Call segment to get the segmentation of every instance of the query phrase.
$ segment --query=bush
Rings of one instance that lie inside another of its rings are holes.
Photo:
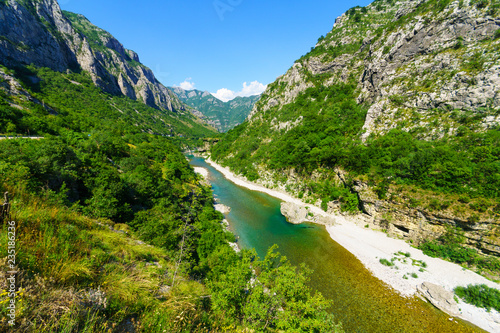
[[[500,29],[497,29],[494,34],[494,37],[492,38],[496,39],[500,38]]]
[[[394,266],[394,263],[384,258],[383,258],[379,260],[380,263],[384,265],[389,267]]]
[[[490,311],[492,308],[500,312],[500,291],[494,288],[491,288],[486,285],[483,284],[479,285],[469,285],[466,287],[455,287],[455,294],[461,298],[467,303],[480,307],[484,308]]]
[[[464,203],[466,204],[470,202],[470,199],[468,195],[464,194],[465,195],[461,195],[458,200],[459,202]]]
[[[489,202],[483,199],[480,199],[476,201],[469,204],[469,207],[474,210],[480,212],[486,212],[488,209],[490,205]]]
[[[476,8],[481,9],[486,8],[488,6],[489,2],[488,0],[480,0],[476,2]]]
[[[448,259],[453,262],[461,264],[465,263],[474,264],[476,261],[477,255],[477,251],[473,249],[463,247],[457,244],[440,244],[435,241],[423,243],[419,248],[423,251],[423,253],[432,257],[437,257],[441,258]]]

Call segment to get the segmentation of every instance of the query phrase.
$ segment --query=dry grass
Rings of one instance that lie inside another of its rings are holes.
[[[110,230],[111,221],[95,221],[69,209],[52,206],[39,199],[17,195],[13,201],[12,217],[17,223],[17,235],[18,285],[20,289],[16,297],[16,332],[121,332],[132,328],[138,332],[162,332],[167,328],[171,331],[181,332],[198,325],[196,332],[206,331],[200,308],[205,292],[203,285],[184,276],[180,276],[178,285],[172,289],[159,291],[160,287],[168,284],[169,271],[173,271],[175,265],[170,262],[166,251],[143,243],[129,235]],[[6,276],[6,234],[7,230],[4,225],[0,233],[0,265],[0,303],[8,303]],[[6,316],[2,312],[0,331],[9,331]],[[4,306],[0,311],[6,311]]]

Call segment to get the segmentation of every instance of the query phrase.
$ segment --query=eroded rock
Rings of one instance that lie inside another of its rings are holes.
[[[417,286],[417,290],[421,296],[422,296],[439,309],[450,315],[454,316],[458,316],[460,314],[457,302],[454,299],[454,293],[446,290],[441,286],[428,282],[424,282],[421,286]]]

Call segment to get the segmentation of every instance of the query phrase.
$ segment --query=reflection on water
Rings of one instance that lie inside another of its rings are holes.
[[[191,164],[209,169],[209,178],[218,201],[232,208],[226,217],[242,248],[255,248],[259,256],[263,257],[271,245],[278,244],[280,253],[284,255],[295,265],[304,263],[315,272],[311,277],[310,285],[334,302],[332,310],[338,320],[342,321],[345,331],[351,332],[484,332],[474,326],[454,319],[450,321],[447,315],[417,298],[404,298],[372,275],[357,258],[330,238],[324,227],[313,224],[294,225],[287,222],[280,212],[280,200],[265,194],[240,187],[230,182],[201,158],[192,158]]]

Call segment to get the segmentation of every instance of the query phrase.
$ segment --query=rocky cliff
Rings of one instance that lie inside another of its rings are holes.
[[[140,63],[138,55],[134,52],[127,49],[109,33],[91,24],[84,16],[62,11],[55,0],[5,0],[0,3],[0,64],[9,67],[32,64],[41,67],[47,67],[58,72],[71,71],[86,71],[90,73],[94,83],[108,93],[115,95],[124,95],[158,109],[181,112],[186,111],[183,105],[176,96],[158,81],[151,70]]]
[[[392,1],[379,0],[363,8],[355,7],[336,19],[332,31],[320,39],[312,51],[295,62],[290,70],[270,85],[252,112],[252,118],[275,106],[281,107],[294,101],[297,96],[308,88],[319,85],[327,86],[342,82],[355,83],[358,89],[357,102],[369,106],[364,126],[363,138],[367,138],[371,133],[382,134],[394,128],[401,128],[406,131],[420,130],[424,136],[436,138],[456,131],[464,117],[471,118],[476,117],[477,124],[483,128],[493,127],[500,122],[500,64],[499,40],[500,34],[500,5],[498,0],[487,1],[468,0],[452,1],[448,0]],[[451,120],[447,111],[455,111]],[[439,125],[428,126],[437,121]]]

